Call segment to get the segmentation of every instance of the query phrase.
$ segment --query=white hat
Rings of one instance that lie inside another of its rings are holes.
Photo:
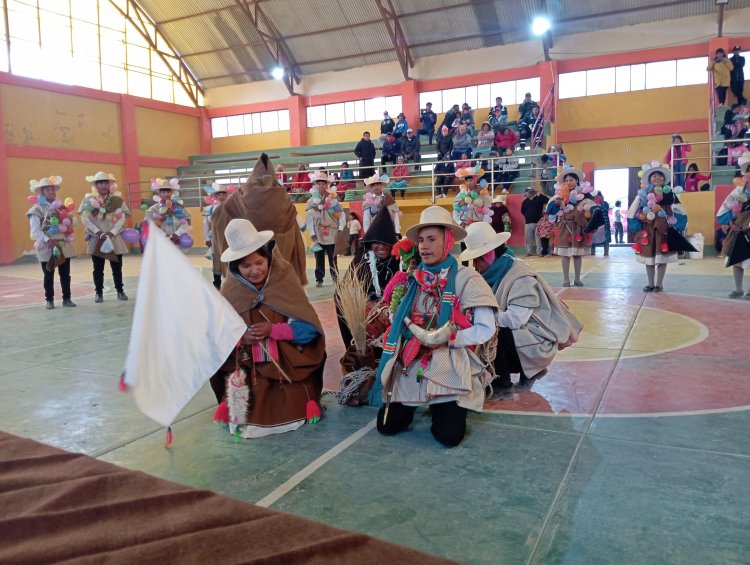
[[[484,171],[482,168],[472,167],[468,167],[466,168],[461,168],[456,171],[455,176],[460,179],[468,177],[475,177],[484,175]]]
[[[567,175],[574,175],[578,180],[579,185],[583,182],[585,178],[585,174],[581,170],[571,166],[565,165],[562,170],[559,174],[558,179],[559,184],[564,180]]]
[[[173,178],[169,180],[160,178],[156,178],[151,180],[151,188],[153,192],[157,192],[162,189],[173,190],[175,191],[180,189],[179,182],[178,178]]]
[[[650,181],[650,176],[655,173],[659,172],[664,176],[665,180],[665,184],[671,184],[671,172],[668,166],[664,165],[660,165],[658,161],[653,161],[652,163],[643,165],[642,168],[643,173],[641,178],[642,178],[644,182],[648,184]]]
[[[228,247],[221,255],[221,261],[228,263],[235,260],[241,259],[256,251],[273,238],[275,232],[268,230],[258,232],[254,225],[248,220],[236,218],[230,221],[225,230],[225,236]]]
[[[738,159],[737,163],[740,168],[742,175],[747,174],[750,170],[750,152],[745,152]]]
[[[93,175],[86,176],[85,179],[88,182],[94,184],[101,181],[108,181],[113,184],[117,179],[110,173],[106,173],[101,171]]]
[[[331,184],[335,179],[332,175],[324,176],[326,175],[321,174],[321,171],[314,171],[307,174],[311,182],[314,183],[318,181],[322,181]]]
[[[53,186],[56,190],[59,189],[62,182],[62,177],[57,175],[51,175],[53,176],[46,177],[39,180],[31,179],[29,182],[30,188],[30,192],[35,193],[40,189],[47,186]]]
[[[451,213],[447,210],[439,206],[430,206],[422,211],[419,223],[409,228],[406,232],[406,237],[416,242],[419,230],[425,227],[434,226],[438,226],[447,228],[451,230],[455,236],[456,241],[460,241],[466,237],[466,231],[462,228],[454,223]]]
[[[459,257],[461,261],[468,261],[484,255],[489,252],[506,243],[511,235],[509,232],[496,233],[490,224],[486,222],[476,222],[468,226],[464,242],[466,249],[461,253]]]
[[[365,186],[369,186],[376,183],[381,183],[385,184],[389,182],[389,177],[386,175],[379,176],[376,172],[373,176],[364,179]]]
[[[507,199],[507,196],[503,194],[496,196],[492,199],[492,203],[505,203]]]

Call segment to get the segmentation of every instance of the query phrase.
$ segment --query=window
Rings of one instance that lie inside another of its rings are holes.
[[[307,107],[307,127],[319,127],[323,126],[356,123],[368,121],[381,121],[386,110],[393,119],[402,111],[402,97],[398,96],[381,97],[365,100],[348,101],[348,102],[314,106]]]
[[[560,99],[588,96],[618,92],[624,92],[689,85],[704,84],[708,83],[706,68],[708,60],[704,57],[663,61],[559,74],[559,95]]]
[[[211,118],[212,137],[215,138],[231,136],[255,134],[289,130],[289,110],[275,110],[273,111],[239,115]]]
[[[495,99],[501,96],[504,105],[513,105],[522,103],[526,92],[531,93],[533,100],[540,101],[540,80],[537,76],[533,78],[487,84],[474,85],[437,91],[420,92],[420,108],[424,108],[427,102],[433,102],[432,110],[437,113],[442,113],[447,111],[455,104],[461,105],[465,102],[474,109],[491,107],[495,105]]]
[[[117,2],[140,26],[131,25],[110,0],[4,0],[8,29],[0,28],[0,71],[56,82],[152,98],[168,102],[193,106],[203,103],[197,82],[179,65],[179,60],[145,13],[134,5]],[[157,48],[150,47],[141,32],[155,39]],[[8,59],[8,44],[10,42],[10,58]],[[170,61],[168,66],[163,59]]]

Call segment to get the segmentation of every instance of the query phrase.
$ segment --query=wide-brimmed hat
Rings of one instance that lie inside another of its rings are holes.
[[[113,184],[117,179],[110,173],[106,173],[101,171],[93,175],[86,176],[85,179],[88,183],[94,184],[101,181],[108,181]]]
[[[160,178],[156,178],[151,180],[151,191],[156,192],[163,189],[176,191],[180,189],[179,181],[176,177],[169,180]]]
[[[256,251],[273,238],[274,232],[270,230],[258,231],[255,227],[249,220],[236,218],[230,221],[225,230],[225,236],[228,247],[221,255],[221,261],[228,263],[235,260],[241,259]]]
[[[379,175],[376,173],[370,177],[364,179],[365,186],[369,186],[376,183],[381,183],[385,184],[389,182],[389,177],[386,175]]]
[[[29,182],[30,188],[30,192],[35,193],[40,189],[44,187],[49,186],[53,187],[58,191],[63,180],[61,176],[56,175],[52,175],[38,180],[32,179]]]
[[[208,195],[212,195],[223,192],[226,193],[234,193],[236,190],[236,186],[229,184],[221,184],[215,181],[210,185],[204,186],[204,192]]]
[[[457,241],[460,241],[466,237],[466,231],[462,228],[454,223],[451,213],[447,210],[439,206],[429,206],[421,212],[419,223],[409,228],[406,233],[407,238],[417,241],[419,230],[425,227],[435,226],[450,229],[453,233]]]
[[[496,233],[490,224],[486,222],[476,222],[468,226],[464,242],[466,249],[461,253],[459,257],[461,261],[466,261],[474,259],[487,253],[506,243],[511,235],[509,232]]]
[[[646,184],[650,183],[650,178],[652,174],[656,173],[660,173],[664,176],[665,180],[665,184],[671,184],[671,172],[668,166],[664,165],[660,165],[658,161],[653,161],[652,163],[643,165],[642,168],[643,173],[641,178]]]
[[[482,168],[472,167],[468,167],[466,168],[461,168],[456,171],[455,176],[460,179],[471,177],[480,177],[484,175],[484,171]]]
[[[742,175],[750,173],[750,152],[745,152],[738,158],[737,164],[740,168]]]
[[[336,179],[331,175],[326,176],[320,171],[314,171],[307,174],[311,182],[314,183],[318,181],[322,181],[330,184],[332,182]]]
[[[558,177],[558,182],[562,183],[567,175],[574,175],[578,180],[579,185],[584,181],[585,175],[583,171],[572,166],[565,165],[560,173]]]
[[[505,194],[501,194],[497,196],[496,196],[492,199],[492,203],[504,203],[507,201],[507,197]]]

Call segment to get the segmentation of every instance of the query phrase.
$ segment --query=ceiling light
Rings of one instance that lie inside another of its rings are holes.
[[[538,17],[533,20],[532,26],[532,32],[537,36],[542,35],[551,29],[551,22],[545,17]]]
[[[277,66],[272,69],[271,74],[274,79],[279,80],[283,79],[285,72],[283,68]]]

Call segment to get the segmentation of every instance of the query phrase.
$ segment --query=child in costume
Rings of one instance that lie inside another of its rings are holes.
[[[750,291],[744,294],[743,286],[744,270],[750,267],[750,154],[745,153],[738,162],[742,176],[734,179],[736,186],[723,202],[717,213],[717,221],[726,235],[721,250],[721,255],[727,256],[726,267],[732,266],[735,289],[729,294],[729,298],[741,298],[750,299]]]
[[[225,185],[214,182],[213,184],[205,187],[204,190],[206,194],[204,201],[206,205],[203,209],[202,214],[204,218],[203,222],[204,238],[206,246],[208,250],[205,258],[212,260],[213,284],[218,291],[221,287],[222,277],[221,260],[212,248],[212,233],[211,218],[218,207],[228,198],[229,194],[236,192],[236,187],[233,185]]]
[[[335,250],[338,234],[343,231],[346,225],[346,216],[341,206],[336,199],[337,194],[336,187],[331,184],[334,180],[334,176],[326,176],[319,171],[315,171],[308,176],[314,185],[311,189],[311,197],[306,204],[306,227],[314,245],[316,287],[322,287],[325,274],[325,258],[328,256],[329,270],[334,283],[338,274],[337,260]],[[322,190],[326,195],[322,197]]]
[[[684,230],[687,224],[687,217],[676,195],[682,192],[682,187],[671,187],[671,171],[665,166],[661,166],[657,160],[649,164],[644,164],[639,174],[642,185],[628,211],[628,228],[635,233],[633,248],[638,262],[646,266],[648,284],[642,288],[644,292],[661,292],[663,288],[663,281],[668,263],[677,262],[677,248],[670,248],[670,240],[685,240],[678,232]]]
[[[555,195],[547,205],[548,221],[554,225],[553,234],[554,252],[562,258],[563,287],[570,287],[570,263],[572,258],[574,266],[574,286],[583,287],[581,279],[582,257],[591,253],[591,232],[601,225],[601,212],[594,200],[595,192],[590,183],[583,181],[585,175],[582,171],[566,165],[558,177],[558,182],[555,186]]]
[[[44,285],[46,309],[54,309],[54,273],[57,268],[61,287],[64,307],[75,307],[76,305],[71,299],[70,258],[74,257],[76,253],[71,243],[73,239],[73,231],[76,221],[72,213],[75,209],[75,205],[71,197],[62,202],[56,198],[62,182],[62,177],[54,175],[38,180],[30,180],[30,191],[34,194],[28,198],[33,205],[26,213],[30,226],[30,236],[35,241],[34,247],[44,274]]]
[[[173,243],[185,251],[193,245],[193,240],[189,233],[192,229],[190,225],[191,221],[191,213],[185,209],[179,195],[179,181],[175,178],[169,180],[156,178],[151,180],[151,189],[155,194],[153,198],[155,202],[146,212],[146,218],[153,221],[170,239]]]
[[[400,219],[401,213],[393,196],[383,194],[383,190],[385,186],[389,181],[389,177],[386,175],[379,176],[377,173],[370,177],[364,179],[364,183],[369,190],[365,194],[363,200],[363,230],[367,232],[373,219],[378,215],[379,211],[383,208],[388,208],[397,234],[401,233]]]
[[[87,251],[91,256],[93,264],[93,279],[95,287],[95,303],[103,303],[104,266],[107,259],[109,261],[118,300],[129,300],[123,288],[122,265],[122,257],[129,251],[121,236],[126,218],[131,215],[129,208],[116,190],[115,177],[104,172],[98,172],[94,175],[88,176],[84,179],[91,184],[91,192],[85,196],[79,207],[82,221],[86,228]]]
[[[225,232],[226,247],[220,259],[228,265],[228,276],[220,292],[247,323],[247,330],[236,350],[210,380],[219,405],[214,416],[215,421],[228,425],[230,433],[243,438],[255,438],[296,430],[306,422],[315,423],[321,418],[319,402],[326,354],[324,332],[318,317],[292,267],[275,247],[274,233],[270,231],[257,231],[250,221],[242,219],[232,219]]]

